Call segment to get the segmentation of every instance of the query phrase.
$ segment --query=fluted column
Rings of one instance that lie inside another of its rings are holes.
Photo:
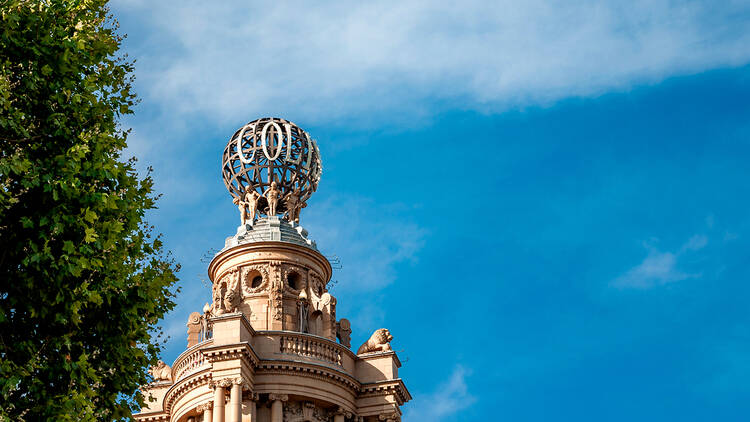
[[[230,379],[223,379],[213,383],[214,390],[213,407],[213,422],[225,422],[225,409],[226,391],[226,387],[228,387],[232,384]]]
[[[242,422],[257,422],[257,403],[259,399],[258,393],[246,392],[244,397],[243,404],[243,411]]]
[[[241,422],[242,406],[242,390],[243,382],[242,378],[237,378],[232,380],[232,383],[230,393],[230,397],[227,422]]]
[[[213,403],[210,402],[206,404],[206,405],[203,418],[203,422],[212,422],[213,420]]]
[[[269,400],[272,402],[271,407],[271,422],[283,422],[283,402],[287,402],[289,396],[280,394],[269,394]]]

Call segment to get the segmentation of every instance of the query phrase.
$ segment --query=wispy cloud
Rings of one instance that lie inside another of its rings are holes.
[[[396,265],[415,261],[422,246],[427,232],[413,221],[399,217],[400,204],[379,203],[376,207],[372,200],[362,197],[351,197],[340,195],[307,208],[303,223],[324,253],[340,261],[340,269],[336,270],[334,277],[343,283],[335,289],[351,288],[361,291],[369,291],[381,288],[391,283],[396,277]]]
[[[415,397],[413,404],[409,405],[405,413],[405,420],[412,421],[423,421],[436,422],[467,408],[476,402],[476,397],[469,392],[466,379],[471,373],[468,369],[458,364],[454,369],[449,379],[437,386],[434,391],[425,395]]]
[[[645,245],[649,252],[645,259],[640,263],[612,281],[610,285],[620,288],[646,289],[691,278],[699,277],[700,273],[691,273],[682,271],[679,266],[679,259],[686,254],[703,249],[709,240],[705,235],[696,235],[687,240],[676,252],[660,251],[651,245]]]
[[[411,116],[442,101],[458,101],[462,107],[488,111],[547,103],[573,96],[595,96],[608,91],[628,89],[635,84],[659,82],[667,77],[719,67],[743,65],[750,61],[749,8],[747,2],[676,2],[664,0],[550,2],[545,0],[481,2],[469,0],[457,5],[431,1],[337,3],[278,2],[259,5],[238,0],[222,2],[186,1],[155,2],[115,0],[114,9],[139,18],[139,27],[125,28],[135,35],[128,45],[131,55],[137,57],[138,84],[147,102],[161,105],[166,114],[178,116],[202,113],[213,121],[236,123],[258,115],[279,114],[301,121],[312,119],[322,122],[399,110]]]

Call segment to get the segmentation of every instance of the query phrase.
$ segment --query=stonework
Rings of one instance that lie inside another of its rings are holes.
[[[170,367],[162,362],[152,372],[154,382],[144,387],[144,394],[155,398],[135,416],[137,421],[207,422],[349,422],[401,421],[401,406],[412,398],[398,374],[400,362],[390,345],[393,337],[387,329],[379,329],[354,353],[351,349],[351,323],[345,319],[336,319],[337,300],[327,289],[332,273],[331,265],[299,225],[299,210],[304,207],[298,188],[286,186],[289,192],[265,192],[268,215],[254,222],[255,215],[241,215],[241,226],[209,264],[208,274],[212,284],[212,302],[204,307],[203,314],[193,311],[187,321],[188,347]],[[285,205],[286,214],[283,220],[274,215],[278,204]],[[285,136],[279,136],[275,148],[284,148]],[[237,197],[248,188],[240,187],[231,194]],[[265,180],[264,185],[273,190],[273,184]],[[236,133],[230,142],[238,142]]]

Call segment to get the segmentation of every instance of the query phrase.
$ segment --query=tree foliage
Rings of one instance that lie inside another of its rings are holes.
[[[0,295],[0,420],[98,420],[127,419],[143,401],[137,388],[147,382],[146,368],[156,362],[160,344],[153,326],[174,304],[172,290],[178,269],[145,221],[145,211],[156,207],[151,177],[137,175],[133,160],[124,161],[120,155],[126,146],[127,132],[120,127],[121,116],[131,113],[136,100],[132,87],[133,64],[117,53],[121,42],[116,23],[108,15],[105,0],[0,0]]]

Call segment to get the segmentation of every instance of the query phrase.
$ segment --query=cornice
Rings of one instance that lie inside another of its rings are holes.
[[[278,241],[266,241],[262,242],[241,244],[219,252],[210,262],[207,271],[209,278],[212,282],[215,281],[216,271],[221,262],[230,259],[235,256],[241,255],[254,252],[267,252],[289,251],[306,256],[314,261],[319,263],[324,270],[324,283],[329,280],[332,274],[332,267],[330,263],[319,251],[311,249],[307,247],[290,243]],[[269,261],[273,260],[280,261],[275,257],[274,259],[258,259],[257,262]],[[291,261],[282,261],[291,264],[298,264],[297,262]]]
[[[398,378],[398,379],[382,381],[372,383],[362,384],[358,398],[378,396],[393,395],[397,398],[398,405],[400,406],[412,399],[412,398],[402,379]]]
[[[356,379],[347,373],[327,366],[323,366],[299,361],[277,360],[262,360],[256,369],[256,375],[270,374],[287,375],[303,376],[328,382],[332,381],[343,386],[348,389],[354,394],[359,392],[361,385]]]
[[[399,369],[402,365],[398,357],[396,352],[391,350],[392,351],[379,351],[371,352],[359,355],[355,355],[357,359],[367,361],[365,360],[377,359],[381,358],[385,356],[392,356],[392,358],[395,362]]]
[[[237,359],[242,359],[252,368],[258,367],[260,360],[250,344],[247,341],[242,343],[212,346],[202,349],[201,348],[201,353],[211,362],[223,361]]]

